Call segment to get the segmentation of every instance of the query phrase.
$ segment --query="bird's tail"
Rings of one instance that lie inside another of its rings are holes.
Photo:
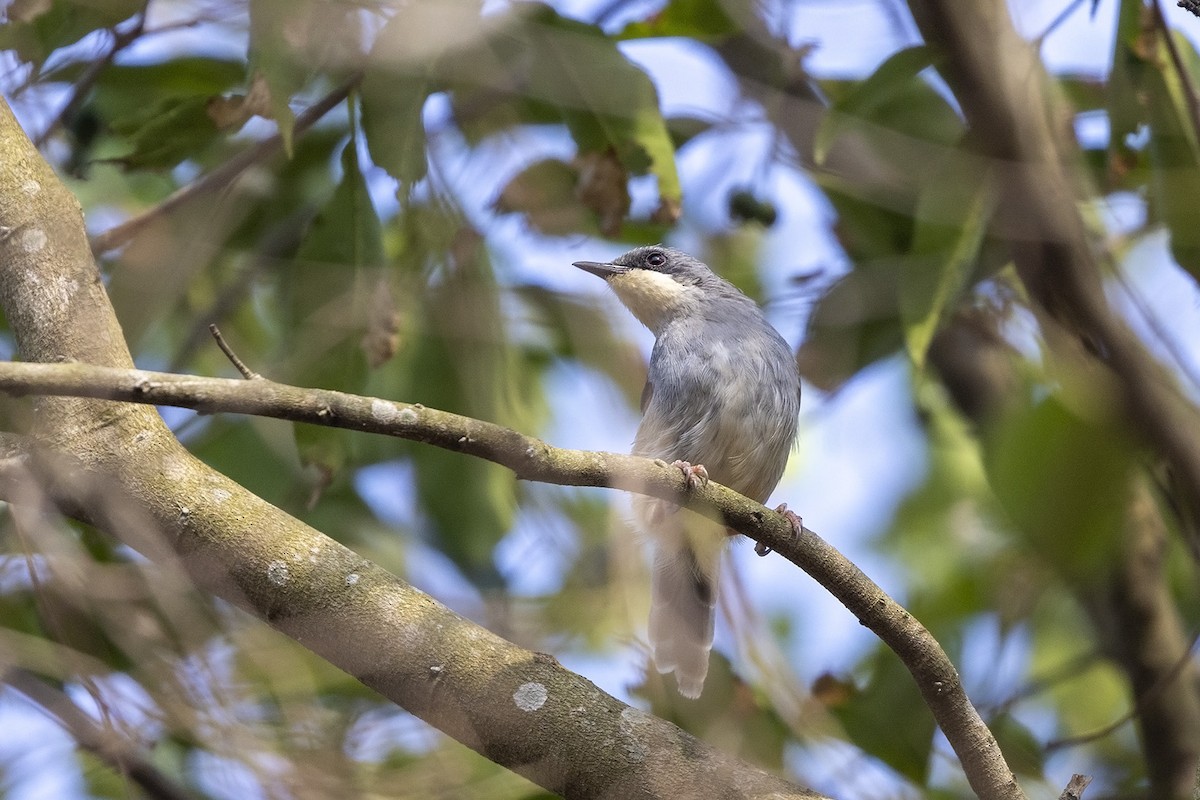
[[[649,628],[649,636],[656,668],[661,674],[675,672],[679,693],[688,698],[699,698],[708,669],[709,655],[713,641],[717,583],[722,553],[721,546],[695,548],[685,535],[673,541],[661,538],[656,542]]]

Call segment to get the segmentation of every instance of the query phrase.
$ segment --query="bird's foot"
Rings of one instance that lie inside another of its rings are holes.
[[[706,469],[703,465],[699,464],[694,465],[686,461],[676,460],[670,465],[678,469],[683,473],[688,491],[694,491],[703,488],[709,481],[709,476]]]
[[[803,530],[803,525],[802,518],[794,512],[788,509],[787,504],[784,503],[774,510],[784,516],[790,524],[793,530],[793,539],[799,538]],[[764,557],[772,552],[771,548],[763,543],[759,542],[755,546],[755,553],[761,557]]]

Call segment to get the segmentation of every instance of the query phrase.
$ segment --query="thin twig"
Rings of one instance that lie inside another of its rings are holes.
[[[112,39],[112,43],[104,55],[90,63],[73,87],[71,96],[34,142],[37,147],[41,148],[60,127],[75,114],[105,69],[110,65],[117,54],[141,37],[145,25],[147,0],[138,14],[136,23],[128,31],[121,31],[114,27],[109,29]]]
[[[148,796],[157,800],[192,800],[194,796],[161,771],[152,763],[137,752],[136,748],[132,745],[113,728],[100,726],[74,704],[67,695],[26,671],[18,669],[9,669],[0,679],[25,696],[43,712],[57,721],[75,740],[79,745],[137,784]]]
[[[1177,6],[1188,11],[1194,15],[1200,18],[1200,0],[1178,0]]]
[[[230,361],[247,380],[263,379],[261,375],[251,370],[239,357],[232,349],[230,345],[226,342],[217,325],[213,323],[207,326],[218,346]]]
[[[1159,28],[1173,66],[1182,87],[1188,109],[1193,132],[1200,136],[1200,98],[1197,94],[1190,72],[1185,65],[1168,25],[1159,0],[1155,0],[1153,7],[1155,23]]]
[[[1033,43],[1036,48],[1040,49],[1046,38],[1050,35],[1068,19],[1086,0],[1073,0],[1059,15],[1055,17],[1043,31],[1043,32],[1034,39]]]
[[[100,254],[122,246],[153,222],[194,198],[222,189],[231,183],[246,169],[272,156],[283,148],[283,135],[276,133],[234,156],[219,167],[173,193],[156,206],[92,238],[91,244],[94,253]],[[356,72],[352,77],[322,98],[296,117],[293,128],[293,135],[299,135],[311,127],[331,110],[345,100],[362,79],[362,72]]]
[[[1047,754],[1057,750],[1086,744],[1105,738],[1133,720],[1141,713],[1147,704],[1153,700],[1175,681],[1191,661],[1192,654],[1200,637],[1200,632],[1194,634],[1188,646],[1170,670],[1156,683],[1138,697],[1133,706],[1128,712],[1102,728],[1085,734],[1048,741],[1044,749]]]
[[[1124,270],[1118,270],[1115,275],[1118,281],[1144,321],[1173,359],[1181,374],[1186,377],[1195,389],[1200,390],[1200,376],[1177,341],[1166,328],[1138,290],[1130,282]]]
[[[1073,774],[1069,782],[1060,796],[1059,800],[1081,800],[1084,791],[1093,779],[1089,776],[1078,774]]]

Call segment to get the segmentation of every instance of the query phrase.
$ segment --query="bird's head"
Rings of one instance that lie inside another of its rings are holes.
[[[705,264],[681,251],[657,245],[634,249],[607,263],[582,261],[574,262],[575,266],[605,279],[621,301],[640,321],[657,334],[666,323],[682,314],[692,313],[707,300],[719,295],[725,295],[732,288],[713,273]]]

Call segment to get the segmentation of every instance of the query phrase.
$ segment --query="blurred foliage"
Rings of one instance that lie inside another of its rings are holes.
[[[597,237],[638,244],[679,238],[751,297],[785,301],[771,311],[790,331],[807,324],[798,362],[809,386],[837,396],[885,361],[909,366],[909,402],[925,448],[908,493],[875,542],[906,605],[944,644],[1030,795],[1056,795],[1070,771],[1094,770],[1110,794],[1146,790],[1147,768],[1134,724],[1086,738],[1136,706],[1118,654],[1127,635],[1096,600],[1127,564],[1134,482],[1156,476],[1158,514],[1173,537],[1189,523],[1175,519],[1169,477],[1139,446],[1106,381],[1060,353],[1015,279],[1008,250],[993,227],[1003,166],[982,159],[927,46],[880,54],[863,77],[811,75],[791,33],[774,36],[787,4],[718,0],[613,5],[603,20],[576,19],[554,4],[419,0],[389,5],[266,0],[177,7],[166,24],[128,0],[15,0],[0,35],[9,65],[5,90],[76,192],[95,231],[142,212],[277,130],[285,152],[249,166],[237,181],[156,219],[120,251],[99,254],[112,298],[139,365],[208,374],[232,374],[206,333],[213,321],[253,369],[277,380],[418,402],[541,435],[579,427],[579,409],[613,406],[632,419],[645,376],[642,353],[597,300],[530,277],[525,253]],[[421,725],[271,630],[192,590],[177,568],[150,563],[81,526],[0,508],[0,652],[137,741],[158,768],[198,796],[543,798],[541,791]],[[198,458],[528,647],[634,661],[647,599],[646,562],[604,494],[522,485],[496,465],[420,445],[268,420],[169,416]],[[715,653],[703,699],[685,702],[651,669],[628,689],[655,712],[742,758],[805,780],[868,765],[881,781],[829,786],[840,797],[970,797],[908,675],[891,652],[871,642],[805,687],[770,647],[804,647],[805,624],[745,617],[735,653]],[[1052,76],[1063,120],[1104,118],[1109,135],[1079,143],[1080,207],[1100,208],[1117,193],[1136,198],[1145,220],[1109,236],[1117,255],[1165,230],[1182,274],[1200,279],[1200,143],[1195,97],[1200,61],[1188,38],[1163,31],[1151,4],[1120,0],[1111,74]],[[665,112],[656,86],[629,44],[683,43],[719,74],[718,107]],[[802,276],[800,248],[778,246],[796,215],[774,177],[798,176],[822,196],[845,269],[824,264]],[[1199,624],[1194,562],[1178,539],[1162,543],[1161,588],[1184,630]],[[126,797],[129,787],[93,755],[81,753],[74,768],[88,797]],[[297,112],[356,75],[352,95],[307,131],[296,127]],[[241,55],[195,45],[190,30],[247,44]],[[6,429],[28,425],[28,403],[0,399]],[[549,392],[562,376],[587,376],[572,398]],[[740,134],[767,130],[768,148],[749,148]],[[834,751],[842,767],[813,766]]]

